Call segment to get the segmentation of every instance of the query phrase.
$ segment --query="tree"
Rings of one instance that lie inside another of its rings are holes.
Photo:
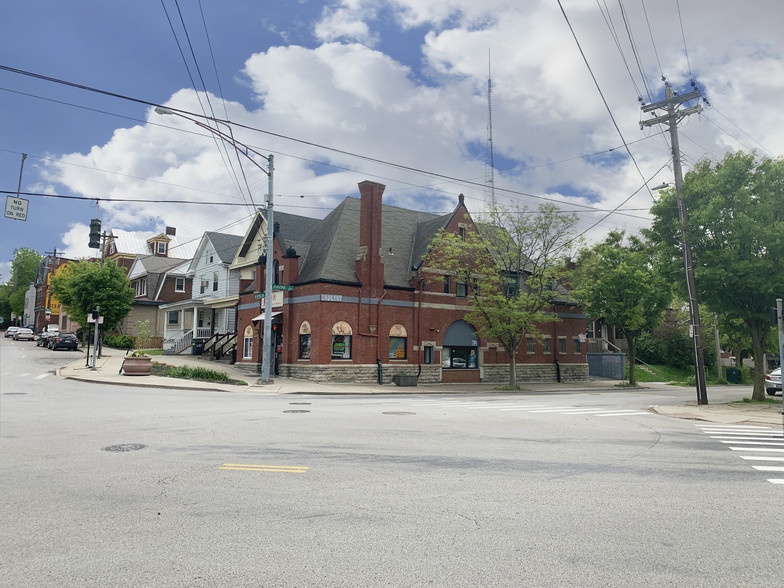
[[[456,281],[470,291],[471,310],[465,318],[474,325],[479,335],[497,340],[506,350],[509,360],[509,388],[518,388],[515,359],[517,350],[527,336],[537,339],[542,337],[541,326],[559,320],[552,310],[556,298],[566,296],[565,290],[556,288],[566,273],[563,258],[567,252],[576,218],[574,214],[562,214],[554,205],[542,205],[535,214],[525,209],[510,210],[499,207],[489,212],[484,222],[469,226],[462,235],[441,231],[435,238],[426,259],[427,266],[456,276]]]
[[[61,305],[71,317],[82,325],[87,325],[87,316],[96,306],[100,306],[100,313],[104,318],[103,329],[112,330],[130,313],[135,293],[131,288],[126,273],[112,261],[107,261],[104,266],[86,261],[79,261],[68,265],[52,279],[52,288],[54,296],[60,301]]]
[[[755,366],[753,400],[765,399],[764,381],[765,371],[764,353],[769,333],[769,311],[775,304],[776,297],[784,294],[784,275],[781,271],[784,250],[784,161],[758,158],[755,154],[730,153],[719,163],[702,160],[684,177],[683,198],[688,214],[687,238],[692,248],[693,264],[698,300],[727,320],[737,319],[743,322],[749,334]],[[661,199],[653,206],[654,223],[648,234],[659,246],[670,276],[686,291],[680,240],[680,230],[675,193],[671,190],[661,193]]]
[[[24,317],[24,310],[25,294],[29,284],[35,281],[39,263],[42,257],[36,252],[27,248],[16,249],[12,265],[12,273],[11,278],[8,283],[9,290],[7,299],[10,305],[10,309],[12,313],[19,317]]]
[[[625,232],[612,231],[604,241],[580,252],[577,263],[574,294],[582,304],[589,316],[603,317],[608,325],[616,327],[627,340],[629,353],[629,385],[636,385],[635,369],[637,340],[643,332],[656,326],[661,320],[664,310],[672,298],[671,289],[667,282],[653,271],[650,247],[634,236],[628,237],[628,244],[624,245]]]

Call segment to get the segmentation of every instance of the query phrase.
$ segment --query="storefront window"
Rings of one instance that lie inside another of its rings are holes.
[[[406,347],[407,337],[390,337],[389,352],[389,359],[393,359],[402,360],[406,359]]]
[[[299,337],[299,359],[310,359],[311,353],[311,334],[300,334]]]
[[[332,335],[332,344],[331,359],[351,359],[351,335]]]
[[[452,369],[474,369],[478,367],[477,347],[444,347],[442,354],[442,367]]]

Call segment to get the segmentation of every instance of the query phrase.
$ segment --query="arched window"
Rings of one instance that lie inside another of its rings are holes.
[[[351,341],[353,332],[350,325],[344,321],[339,321],[332,326],[332,336],[331,359],[351,359]]]
[[[390,328],[389,341],[389,359],[398,360],[405,360],[407,357],[407,330],[402,324],[395,324]]]
[[[310,325],[307,321],[303,321],[300,326],[299,331],[299,359],[309,360],[311,356],[311,329]]]
[[[273,265],[273,283],[276,284],[280,284],[280,277],[279,264],[278,260],[274,260]]]
[[[478,368],[478,343],[477,336],[473,327],[469,323],[459,320],[452,323],[445,331],[441,359],[443,368],[456,369],[471,369]]]

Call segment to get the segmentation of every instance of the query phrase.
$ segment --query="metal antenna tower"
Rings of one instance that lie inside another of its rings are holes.
[[[488,50],[488,70],[487,93],[488,114],[487,123],[487,137],[486,150],[485,173],[485,208],[490,211],[495,210],[496,206],[494,179],[494,159],[492,129],[492,84],[490,66],[490,54]]]

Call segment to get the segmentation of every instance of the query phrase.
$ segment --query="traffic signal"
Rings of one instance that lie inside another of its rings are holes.
[[[100,219],[93,219],[90,221],[89,244],[89,248],[99,248],[101,239],[101,223]]]

